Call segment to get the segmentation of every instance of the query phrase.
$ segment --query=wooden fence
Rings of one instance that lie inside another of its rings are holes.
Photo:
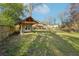
[[[4,25],[0,25],[0,40],[4,39],[5,38],[10,34],[12,33],[11,28],[8,26]]]

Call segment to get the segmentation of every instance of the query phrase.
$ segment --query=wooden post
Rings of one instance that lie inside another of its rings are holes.
[[[20,34],[22,35],[22,26],[21,24]]]

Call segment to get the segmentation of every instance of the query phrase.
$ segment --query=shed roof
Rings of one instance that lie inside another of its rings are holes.
[[[35,22],[36,23],[40,23],[34,19],[30,16],[16,23],[18,24],[27,23],[31,22],[31,23]]]

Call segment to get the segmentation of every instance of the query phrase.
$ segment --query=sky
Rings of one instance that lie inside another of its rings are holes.
[[[49,18],[47,17],[52,17],[52,19],[56,19],[56,23],[59,24],[57,23],[61,23],[61,22],[58,16],[59,16],[60,13],[66,11],[64,10],[68,10],[67,9],[69,5],[70,4],[64,3],[49,3],[45,4],[42,4],[35,7],[32,12],[32,17],[37,20],[41,21],[47,19]]]

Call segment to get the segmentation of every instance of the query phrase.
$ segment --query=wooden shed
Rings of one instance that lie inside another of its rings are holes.
[[[27,32],[31,32],[33,30],[32,25],[40,23],[35,20],[30,16],[28,17],[26,19],[22,20],[17,23],[16,28],[19,28],[21,34],[22,33]]]

